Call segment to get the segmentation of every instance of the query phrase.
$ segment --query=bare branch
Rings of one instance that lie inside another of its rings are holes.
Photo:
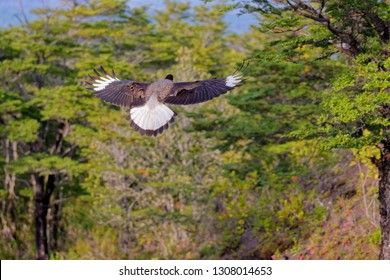
[[[314,15],[317,15],[318,14],[316,10],[312,7],[310,5],[306,4],[301,1],[297,0],[293,1],[296,2],[298,6],[305,10],[306,11]]]
[[[26,13],[24,7],[23,2],[22,0],[18,0],[19,6],[20,9],[24,20],[24,23],[23,24],[28,28],[29,28],[29,24],[30,24],[26,15]]]
[[[322,15],[322,12],[325,6],[325,0],[321,0],[321,6],[319,11],[319,15]]]
[[[295,5],[289,0],[285,0],[288,4],[293,10],[296,13],[302,16],[310,19],[320,23],[326,26],[330,31],[341,39],[341,44],[345,44],[349,47],[341,50],[353,56],[357,56],[360,52],[359,42],[356,39],[353,34],[337,28],[333,25],[331,23],[330,19],[322,15],[322,11],[324,7],[321,7],[319,12],[312,7],[306,4],[299,0],[294,1]],[[325,5],[325,0],[321,1],[321,5]]]
[[[324,24],[328,27],[331,32],[337,35],[342,34],[350,34],[342,30],[338,29],[331,24],[330,19],[329,19],[325,17],[319,12],[318,12],[313,8],[307,5],[302,3],[301,9],[302,9],[306,12],[301,11],[298,6],[294,5],[288,0],[287,1],[287,2],[292,9],[298,14],[305,17],[313,20],[320,23]],[[295,1],[300,3],[302,2],[300,1]],[[302,8],[304,7],[306,7],[307,8]]]
[[[22,83],[18,81],[17,80],[17,85],[20,90],[22,93],[25,99],[28,100],[30,99],[30,97],[26,89]]]

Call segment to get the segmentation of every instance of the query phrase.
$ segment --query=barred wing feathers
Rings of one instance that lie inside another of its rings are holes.
[[[164,100],[164,104],[165,103],[176,105],[187,105],[205,102],[226,93],[231,90],[240,85],[239,83],[242,81],[242,76],[238,73],[224,78],[220,78],[204,80],[193,82],[181,82],[175,83],[171,91]]]
[[[116,75],[114,70],[112,76],[108,75],[104,68],[100,67],[102,74],[95,69],[94,71],[97,77],[88,76],[94,82],[86,82],[90,87],[87,89],[93,90],[93,94],[98,97],[104,101],[118,106],[126,107],[143,106],[146,102],[145,93],[149,83],[139,82],[128,80],[119,80]]]

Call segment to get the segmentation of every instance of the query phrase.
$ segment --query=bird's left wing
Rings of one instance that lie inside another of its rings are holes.
[[[172,104],[177,105],[186,105],[199,103],[207,101],[219,96],[231,90],[240,85],[239,83],[242,81],[242,75],[239,73],[231,75],[225,78],[219,78],[204,80],[193,82],[182,82],[174,83],[173,88],[164,100],[164,103]]]
[[[100,66],[101,74],[95,68],[94,71],[97,77],[89,76],[93,82],[86,82],[90,87],[87,89],[93,90],[94,95],[98,97],[104,101],[116,105],[124,107],[135,107],[144,105],[146,101],[146,96],[145,95],[146,89],[149,83],[139,82],[128,80],[119,80],[113,70],[112,76],[108,75],[104,68]]]

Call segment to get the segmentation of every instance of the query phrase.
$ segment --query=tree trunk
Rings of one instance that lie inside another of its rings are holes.
[[[379,172],[379,190],[380,212],[381,239],[380,255],[380,259],[386,260],[390,260],[390,141],[386,141],[381,149],[381,157],[377,164]]]
[[[32,180],[34,188],[34,213],[35,231],[36,253],[36,258],[39,259],[44,260],[49,258],[48,252],[47,237],[47,224],[46,220],[47,214],[47,209],[45,209],[43,201],[44,193],[44,188],[43,183],[40,177],[36,175],[32,175]]]
[[[54,195],[54,200],[55,200],[52,204],[51,208],[52,212],[51,228],[50,235],[50,251],[54,252],[58,250],[60,243],[60,237],[61,231],[63,234],[61,227],[62,203],[61,201],[63,197],[62,188],[60,188],[59,191],[55,192]],[[58,182],[58,178],[55,180]]]
[[[36,258],[41,260],[45,260],[49,259],[48,241],[47,234],[47,215],[50,202],[50,198],[54,190],[54,176],[50,175],[46,177],[46,185],[45,182],[45,177],[36,175],[32,175],[32,179],[34,188],[34,212],[35,230],[36,252]]]

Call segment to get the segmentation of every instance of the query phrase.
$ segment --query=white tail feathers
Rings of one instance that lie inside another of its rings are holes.
[[[136,130],[140,130],[141,134],[152,135],[156,135],[160,133],[168,127],[168,123],[173,121],[175,114],[170,108],[160,103],[152,108],[147,104],[143,105],[145,106],[132,108],[130,111],[130,116],[132,120],[132,124]]]

